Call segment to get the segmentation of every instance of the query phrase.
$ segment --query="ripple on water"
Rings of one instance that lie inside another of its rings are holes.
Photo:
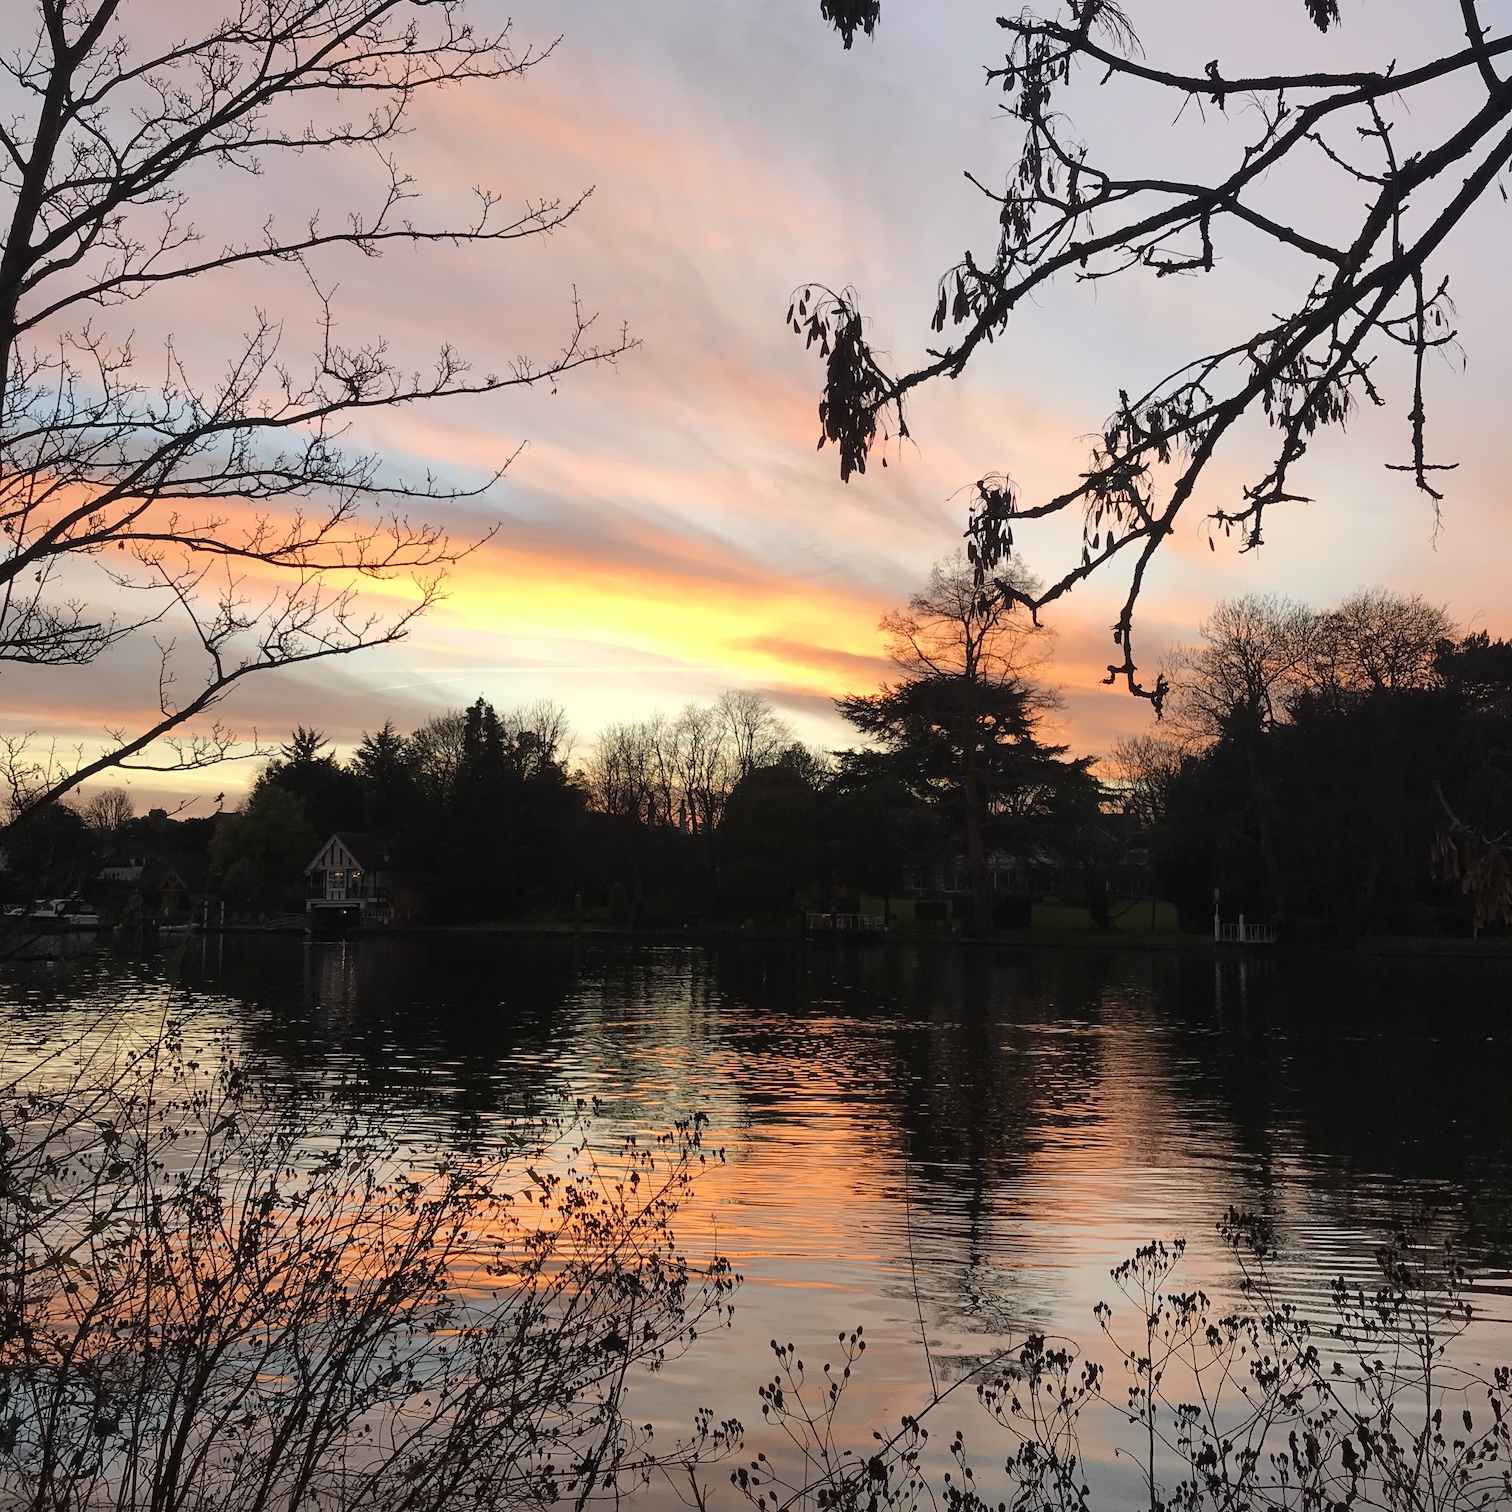
[[[150,1032],[168,1004],[193,1010],[194,1033],[225,1037],[288,1076],[334,1078],[371,1090],[413,1144],[436,1148],[481,1137],[523,1099],[565,1093],[596,1100],[610,1131],[658,1126],[697,1107],[708,1113],[711,1161],[683,1230],[691,1251],[717,1243],[747,1278],[730,1336],[669,1365],[647,1401],[649,1417],[686,1424],[696,1404],[754,1417],[753,1386],[770,1374],[769,1339],[822,1342],[860,1323],[872,1344],[858,1390],[857,1420],[913,1405],[926,1379],[921,1333],[948,1368],[960,1370],[1033,1327],[1091,1341],[1093,1304],[1114,1295],[1109,1270],[1146,1240],[1187,1238],[1182,1284],[1232,1299],[1239,1277],[1215,1227],[1231,1205],[1266,1215],[1276,1228],[1278,1288],[1302,1308],[1321,1309],[1335,1275],[1366,1284],[1391,1225],[1423,1215],[1482,1268],[1480,1340],[1507,1337],[1512,1315],[1512,1036],[1501,1032],[1507,984],[1492,973],[1394,962],[1390,979],[1370,966],[1272,961],[1238,981],[1201,956],[1039,951],[998,953],[738,945],[633,951],[491,937],[376,940],[334,945],[234,936],[193,943],[180,964],[99,955],[50,974],[12,963],[0,984],[10,1060],[83,1033],[99,1055]]]

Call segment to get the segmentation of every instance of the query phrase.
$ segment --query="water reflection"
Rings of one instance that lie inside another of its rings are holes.
[[[625,1115],[663,1114],[684,1099],[714,1098],[739,1125],[792,1124],[817,1100],[861,1116],[879,1150],[911,1160],[917,1202],[978,1222],[988,1207],[1012,1210],[1020,1185],[1050,1160],[1069,1182],[1075,1159],[1153,1172],[1196,1162],[1220,1188],[1204,1197],[1283,1207],[1285,1190],[1300,1181],[1333,1221],[1352,1227],[1423,1201],[1449,1205],[1478,1256],[1500,1265],[1512,1254],[1512,1028],[1508,967],[1493,963],[1336,957],[1213,959],[1206,954],[883,947],[800,947],[734,942],[704,948],[620,950],[556,941],[464,936],[324,943],[232,936],[193,942],[180,969],[187,990],[241,1005],[253,1042],[295,1066],[337,1064],[390,1095],[447,1096],[458,1113],[476,1114],[555,1078],[598,1093]]]
[[[728,943],[704,947],[615,949],[584,942],[463,936],[322,943],[242,935],[191,940],[179,961],[100,956],[41,981],[35,968],[8,967],[8,999],[33,1018],[65,1004],[141,1003],[165,989],[234,1021],[250,1046],[297,1074],[337,1075],[375,1092],[412,1135],[441,1143],[485,1137],[490,1117],[561,1089],[598,1098],[610,1123],[643,1128],[704,1107],[729,1161],[709,1168],[692,1239],[716,1238],[748,1277],[735,1330],[713,1374],[745,1395],[717,1406],[750,1412],[749,1391],[766,1375],[768,1338],[821,1339],[860,1322],[876,1343],[867,1363],[868,1411],[912,1406],[921,1380],[919,1317],[943,1359],[967,1360],[1027,1324],[1083,1334],[1115,1263],[1148,1238],[1185,1233],[1192,1242],[1186,1282],[1221,1294],[1234,1280],[1213,1228],[1230,1203],[1276,1219],[1292,1286],[1305,1300],[1342,1269],[1363,1274],[1389,1225],[1430,1202],[1482,1266],[1505,1269],[1512,1247],[1512,1060],[1506,965],[1336,956],[1217,959],[1205,953]],[[661,1381],[658,1411],[681,1423],[711,1394],[710,1359],[696,1351]]]

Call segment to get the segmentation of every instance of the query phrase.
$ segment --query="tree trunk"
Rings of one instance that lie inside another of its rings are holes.
[[[965,792],[966,806],[968,872],[973,900],[971,934],[980,937],[990,934],[992,927],[992,884],[987,859],[985,833],[986,823],[985,804],[980,793],[980,779],[974,769],[966,774]]]

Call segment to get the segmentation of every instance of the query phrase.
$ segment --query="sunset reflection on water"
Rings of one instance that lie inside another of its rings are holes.
[[[237,935],[191,940],[180,963],[102,957],[8,970],[9,1017],[41,1039],[113,1011],[123,1032],[139,1033],[173,978],[175,999],[290,1076],[340,1077],[368,1093],[415,1148],[485,1145],[514,1109],[566,1095],[597,1100],[606,1138],[705,1111],[710,1158],[678,1230],[691,1257],[722,1251],[744,1277],[732,1329],[698,1344],[638,1391],[639,1414],[675,1437],[700,1405],[756,1423],[755,1387],[772,1374],[771,1340],[796,1343],[815,1365],[834,1356],[837,1334],[862,1325],[869,1346],[846,1415],[863,1447],[871,1425],[920,1407],[929,1382],[921,1332],[938,1376],[947,1382],[1034,1329],[1097,1344],[1092,1306],[1114,1295],[1108,1271],[1148,1239],[1188,1239],[1181,1284],[1231,1298],[1238,1275],[1215,1230],[1230,1205],[1267,1214],[1276,1224],[1283,1289],[1305,1307],[1319,1306],[1334,1275],[1371,1278],[1374,1252],[1393,1224],[1431,1208],[1433,1232],[1458,1238],[1487,1279],[1476,1351],[1512,1359],[1505,1275],[1512,1238],[1512,1061],[1502,965],[1330,957],[1216,962],[1206,954],[753,942],[625,948],[608,943],[461,935],[328,943]]]

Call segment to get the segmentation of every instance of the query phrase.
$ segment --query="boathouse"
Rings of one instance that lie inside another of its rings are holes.
[[[305,869],[308,880],[306,911],[308,922],[315,928],[373,927],[410,922],[424,913],[424,894],[418,879],[394,866],[389,843],[372,834],[337,832],[328,839]]]

